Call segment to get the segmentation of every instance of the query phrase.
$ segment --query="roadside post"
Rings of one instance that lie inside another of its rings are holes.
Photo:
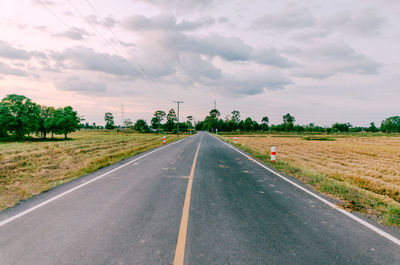
[[[165,146],[166,142],[166,136],[163,136],[163,143]]]
[[[214,130],[216,131],[216,135],[218,135],[218,129]]]
[[[271,161],[273,164],[276,160],[276,148],[277,147],[273,146],[271,148]]]
[[[234,138],[234,143],[237,144],[238,140],[237,142],[237,137]]]

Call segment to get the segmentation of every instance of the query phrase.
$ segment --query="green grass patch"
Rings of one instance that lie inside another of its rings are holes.
[[[309,141],[333,141],[337,140],[335,138],[319,137],[304,137],[301,139]]]
[[[398,207],[390,206],[386,209],[388,210],[383,214],[383,219],[384,223],[389,224],[393,224],[399,226],[400,226],[400,208]]]

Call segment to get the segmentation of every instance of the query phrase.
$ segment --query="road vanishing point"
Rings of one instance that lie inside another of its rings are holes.
[[[400,244],[395,234],[366,217],[356,216],[337,207],[327,198],[313,191],[293,178],[275,173],[239,150],[204,132],[195,135],[153,150],[140,154],[51,190],[0,213],[0,264],[52,264],[164,264],[246,264],[400,264]]]

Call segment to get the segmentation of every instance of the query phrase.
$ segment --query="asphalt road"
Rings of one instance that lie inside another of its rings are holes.
[[[0,214],[0,264],[179,264],[183,259],[185,264],[392,264],[400,264],[400,246],[293,185],[267,170],[215,138],[205,133],[199,133],[194,136],[121,162],[42,194]]]

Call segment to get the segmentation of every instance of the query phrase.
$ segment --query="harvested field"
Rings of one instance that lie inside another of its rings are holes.
[[[73,133],[68,136],[73,140],[59,141],[34,141],[22,142],[0,143],[0,210],[12,206],[25,199],[68,181],[89,173],[128,157],[158,146],[162,144],[162,136],[155,134],[144,134],[126,133],[111,131],[91,131],[82,131]],[[176,136],[169,136],[168,140],[172,139],[176,140]]]
[[[319,173],[331,178],[339,180],[382,195],[386,195],[399,202],[400,202],[400,137],[339,137],[333,140],[330,138],[318,141],[300,137],[276,137],[272,136],[256,137],[251,137],[241,136],[237,138],[240,144],[248,147],[260,153],[268,153],[272,145],[277,146],[277,159],[288,162],[293,166]],[[229,137],[232,141],[234,137]]]

